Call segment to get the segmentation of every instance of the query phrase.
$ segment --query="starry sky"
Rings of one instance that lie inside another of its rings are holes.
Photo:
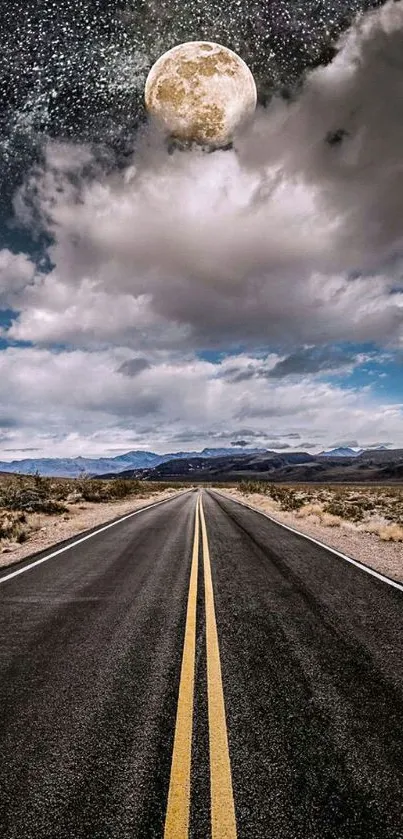
[[[401,93],[392,71],[402,38],[401,2],[370,0],[229,0],[221,4],[188,0],[9,0],[0,20],[0,357],[9,395],[0,415],[0,456],[9,460],[32,448],[43,454],[97,454],[137,447],[164,450],[240,438],[264,445],[319,448],[341,442],[400,444],[403,394],[401,371],[399,205],[385,198],[393,167],[400,167],[395,147],[380,148],[376,127],[383,88]],[[249,65],[257,82],[259,105],[255,127],[228,155],[170,155],[148,134],[142,95],[148,71],[160,54],[182,41],[210,39],[234,49]],[[167,228],[170,197],[178,195],[187,211],[182,239]],[[268,230],[282,230],[288,224],[291,240],[261,244]],[[241,204],[244,215],[235,263],[229,259]],[[220,243],[210,246],[217,220],[210,211],[219,204]],[[370,101],[366,79],[372,79],[376,95]],[[339,66],[353,66],[347,82]],[[366,313],[350,317],[368,300]],[[91,379],[90,394],[78,378]],[[382,154],[382,170],[370,171]],[[126,207],[117,232],[114,219]],[[155,204],[155,190],[168,197]],[[130,228],[138,230],[135,251]]]
[[[60,0],[10,0],[2,12],[0,27],[2,54],[0,60],[0,173],[2,192],[9,196],[48,136],[104,144],[117,155],[130,154],[138,127],[145,119],[143,93],[147,72],[161,53],[181,42],[200,39],[214,40],[237,51],[251,68],[257,83],[260,102],[266,102],[276,91],[290,96],[308,69],[331,60],[334,42],[359,12],[381,5],[380,0],[271,0],[267,4],[256,0],[228,0],[223,4],[177,0]]]

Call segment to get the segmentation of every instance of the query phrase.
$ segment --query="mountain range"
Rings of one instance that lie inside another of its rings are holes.
[[[274,481],[323,482],[359,482],[372,481],[399,482],[403,480],[403,450],[394,450],[381,446],[365,450],[359,450],[343,447],[315,454],[304,452],[279,452],[256,448],[206,448],[199,452],[180,452],[163,454],[147,451],[132,451],[110,458],[54,458],[15,460],[10,462],[0,462],[0,472],[27,474],[38,473],[45,476],[64,477],[78,477],[87,475],[105,478],[140,478],[144,480],[159,480],[235,481],[251,478]]]
[[[377,483],[401,483],[403,479],[403,450],[372,449],[350,456],[322,454],[313,455],[306,452],[280,452],[268,451],[256,453],[244,452],[240,454],[232,452],[224,456],[210,457],[193,457],[170,460],[152,468],[140,471],[130,470],[120,473],[120,477],[126,478],[140,477],[144,480],[157,481],[182,481],[217,483],[231,481],[252,480],[306,483],[310,482],[333,483],[342,482],[359,484],[368,482]],[[105,478],[113,476],[104,475]]]
[[[135,450],[110,458],[105,457],[95,458],[78,457],[74,458],[57,458],[27,459],[8,461],[0,461],[0,471],[9,473],[30,474],[38,473],[43,476],[64,477],[80,477],[84,475],[98,476],[118,473],[128,470],[141,470],[156,467],[171,460],[189,459],[193,457],[206,458],[213,458],[239,454],[232,448],[206,448],[199,452],[179,452],[164,454],[163,455],[148,451]],[[265,452],[265,449],[240,449],[239,455],[244,453],[257,454]]]
[[[330,457],[357,457],[362,454],[366,451],[370,452],[373,451],[388,451],[386,446],[380,445],[382,446],[371,447],[371,449],[355,449],[348,447],[339,447],[326,451],[321,452],[321,456]]]

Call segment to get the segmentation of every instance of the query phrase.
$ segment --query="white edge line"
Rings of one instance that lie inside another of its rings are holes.
[[[0,584],[1,584],[43,563],[95,536],[120,523],[140,513],[165,503],[191,491],[187,490],[179,493],[171,497],[138,509],[133,512],[128,514],[121,518],[108,524],[89,534],[51,553],[44,557],[38,559],[29,564],[10,573],[3,577],[0,577]]]
[[[213,490],[218,495],[242,506],[265,517],[270,521],[289,531],[310,541],[342,559],[352,564],[383,582],[403,592],[403,584],[390,578],[385,576],[366,565],[342,553],[309,535],[305,534],[297,529],[278,521],[273,517],[262,511],[223,493]]]

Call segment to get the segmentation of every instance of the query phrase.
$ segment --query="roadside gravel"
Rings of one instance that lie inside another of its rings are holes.
[[[284,512],[277,509],[275,502],[260,494],[245,494],[233,489],[224,490],[220,489],[220,492],[266,513],[276,521],[289,525],[304,534],[308,535],[387,576],[398,581],[403,581],[403,544],[396,542],[384,542],[375,534],[366,533],[359,529],[350,522],[344,522],[338,527],[326,527],[313,519],[299,519],[295,513]]]
[[[83,502],[76,504],[67,504],[68,513],[62,515],[50,515],[40,514],[36,516],[38,529],[30,534],[29,540],[22,544],[4,540],[0,549],[0,567],[11,565],[32,554],[38,552],[90,529],[148,505],[165,499],[177,493],[177,490],[171,488],[162,492],[145,494],[120,502],[97,503]]]

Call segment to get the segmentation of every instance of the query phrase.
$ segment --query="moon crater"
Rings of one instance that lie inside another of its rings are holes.
[[[162,56],[151,69],[146,83],[145,98],[148,111],[161,125],[166,132],[183,141],[219,146],[228,145],[239,125],[251,117],[255,111],[257,98],[256,87],[252,74],[243,60],[228,48],[211,42],[190,42],[175,47]]]

